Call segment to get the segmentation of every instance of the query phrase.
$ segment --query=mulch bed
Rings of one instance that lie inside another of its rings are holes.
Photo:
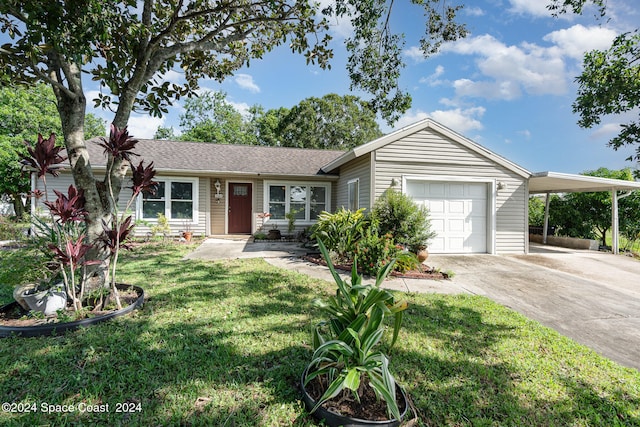
[[[417,270],[411,270],[403,273],[396,271],[391,272],[391,276],[401,278],[424,279],[429,279],[438,280],[449,279],[449,275],[447,273],[439,271],[438,269],[423,264],[419,265]],[[310,254],[302,257],[305,260],[312,263],[320,265],[327,266],[327,264],[321,255]],[[335,264],[334,267],[339,270],[351,272],[352,268],[352,264]]]
[[[43,318],[33,317],[29,316],[29,312],[18,306],[10,310],[4,310],[0,311],[0,325],[8,327],[25,327],[53,323],[59,323],[57,315],[48,316]],[[138,293],[134,290],[128,290],[126,291],[120,290],[119,294],[121,302],[123,308],[133,304],[139,297]],[[87,317],[95,317],[102,316],[117,310],[116,308],[109,310],[94,310],[86,312]],[[75,318],[75,313],[72,306],[67,306],[66,311],[67,315],[75,320],[80,320],[80,318]]]
[[[383,400],[377,398],[372,387],[367,384],[368,380],[364,379],[359,391],[360,402],[355,400],[350,390],[344,390],[337,396],[325,402],[322,406],[332,412],[348,417],[368,420],[369,421],[388,421],[387,406]],[[328,384],[322,384],[319,377],[315,377],[305,388],[308,394],[317,402],[327,388]],[[401,414],[404,412],[406,403],[400,391],[396,386],[396,399]]]

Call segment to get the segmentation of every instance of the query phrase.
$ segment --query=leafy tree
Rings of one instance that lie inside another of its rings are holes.
[[[330,149],[341,149],[346,150],[380,137],[382,134],[376,121],[375,113],[369,109],[368,105],[355,96],[351,95],[340,96],[336,94],[328,94],[321,98],[311,97],[304,100],[292,108],[280,123],[278,132],[281,145],[291,147]]]
[[[180,139],[185,141],[208,142],[222,144],[255,144],[256,140],[254,135],[247,131],[242,114],[231,104],[227,101],[225,92],[207,92],[197,97],[187,99],[184,106],[185,111],[180,118],[180,124],[182,132]]]
[[[637,30],[622,34],[615,38],[608,50],[594,50],[585,54],[582,74],[576,78],[579,85],[577,97],[573,105],[573,111],[581,116],[577,124],[584,128],[591,128],[601,123],[604,116],[611,115],[628,114],[635,118],[622,125],[619,134],[609,141],[609,145],[617,150],[625,146],[636,146],[635,155],[631,156],[627,159],[640,161],[640,146],[637,146],[640,140],[640,118],[638,114],[640,103],[640,35]],[[590,2],[597,5],[601,18],[606,12],[605,0],[554,0],[549,7],[555,15],[570,12],[583,13],[583,7]]]
[[[384,1],[336,0],[322,9],[318,2],[307,0],[250,0],[239,2],[213,2],[202,0],[127,0],[118,2],[97,0],[54,2],[35,0],[7,0],[0,2],[0,28],[11,40],[0,48],[0,83],[7,85],[42,81],[51,85],[55,94],[69,160],[76,185],[84,192],[88,214],[88,237],[95,242],[102,233],[102,221],[111,222],[112,203],[116,203],[128,166],[125,160],[109,155],[104,179],[94,176],[86,146],[84,130],[86,99],[82,78],[88,75],[102,88],[95,105],[114,109],[113,124],[121,129],[125,127],[132,111],[145,111],[159,117],[173,100],[195,94],[200,78],[210,78],[221,81],[252,60],[261,58],[275,47],[286,43],[293,52],[304,55],[308,62],[328,69],[331,56],[329,19],[350,19],[354,29],[353,36],[345,41],[349,56],[347,68],[354,90],[362,90],[371,95],[370,107],[391,122],[410,107],[410,96],[398,89],[398,79],[402,64],[402,35],[393,33],[388,24],[393,3]],[[461,6],[449,6],[445,0],[412,0],[412,4],[419,6],[426,17],[425,34],[421,44],[426,55],[434,53],[442,42],[466,36],[466,28],[455,21]],[[162,76],[178,65],[184,72],[186,83],[181,85],[162,80]],[[93,274],[102,284],[108,265],[106,261]],[[109,259],[107,251],[94,255],[104,260]],[[116,197],[107,197],[107,191],[112,192]]]
[[[612,202],[610,192],[592,192],[590,193],[570,193],[558,198],[551,199],[550,208],[550,223],[556,226],[559,234],[574,237],[596,239],[601,240],[603,246],[606,245],[606,233],[610,230],[612,221]],[[640,210],[639,197],[627,197],[619,200],[619,228],[623,235],[633,233],[633,228],[640,218]],[[633,176],[630,169],[612,170],[605,168],[600,168],[594,171],[586,171],[584,175],[633,181]]]
[[[249,131],[255,135],[257,144],[271,146],[282,146],[279,131],[281,124],[290,112],[288,108],[282,107],[275,109],[270,109],[265,111],[263,107],[259,105],[255,105],[250,108],[250,118],[248,126]]]
[[[21,217],[26,209],[21,196],[30,190],[30,181],[28,175],[23,172],[19,161],[20,155],[26,153],[25,141],[36,141],[38,133],[48,136],[52,132],[58,134],[62,133],[60,119],[56,107],[56,99],[50,87],[41,83],[31,87],[13,88],[0,88],[0,173],[3,177],[0,181],[0,192],[13,203],[15,215]],[[87,114],[85,118],[85,133],[88,138],[105,134],[105,122],[92,114]]]
[[[158,127],[154,135],[154,139],[165,140],[175,140],[179,138],[175,135],[175,131],[173,127],[165,127],[159,126],[161,127]]]

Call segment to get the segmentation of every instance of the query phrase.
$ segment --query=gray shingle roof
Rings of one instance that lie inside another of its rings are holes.
[[[143,158],[146,164],[152,160],[157,171],[188,171],[208,173],[237,173],[271,175],[287,175],[310,176],[322,174],[321,168],[345,153],[343,151],[240,145],[230,145],[206,143],[159,140],[146,140],[140,139],[134,151],[141,156],[133,159],[136,165]],[[86,143],[92,164],[96,166],[105,166],[107,160],[103,154],[103,148],[97,145],[93,139]]]

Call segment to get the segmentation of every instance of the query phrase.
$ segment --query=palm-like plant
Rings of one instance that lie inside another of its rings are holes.
[[[331,262],[328,251],[322,241],[317,241],[337,285],[336,295],[329,298],[326,302],[319,300],[314,301],[329,316],[328,320],[318,324],[313,333],[314,352],[305,381],[305,385],[315,378],[324,378],[328,384],[324,393],[318,400],[312,412],[328,400],[333,398],[346,389],[350,390],[358,402],[361,388],[370,385],[378,398],[386,402],[389,416],[400,420],[400,413],[396,400],[396,382],[389,370],[388,357],[378,349],[384,333],[384,320],[386,316],[394,317],[393,337],[390,345],[393,346],[397,340],[402,320],[403,312],[409,304],[403,300],[397,300],[391,292],[379,287],[392,270],[394,262],[389,263],[378,271],[375,284],[362,285],[362,278],[357,271],[357,259],[354,263],[351,276],[351,283],[343,280],[337,273]]]

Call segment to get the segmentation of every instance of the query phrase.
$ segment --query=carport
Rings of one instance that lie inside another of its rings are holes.
[[[546,194],[544,223],[543,234],[543,242],[546,243],[548,226],[549,214],[550,194],[555,193],[590,192],[611,192],[612,202],[612,251],[615,255],[619,253],[619,225],[618,200],[631,194],[632,191],[640,189],[640,182],[620,180],[582,175],[552,172],[548,172],[533,173],[529,181],[529,194]]]

